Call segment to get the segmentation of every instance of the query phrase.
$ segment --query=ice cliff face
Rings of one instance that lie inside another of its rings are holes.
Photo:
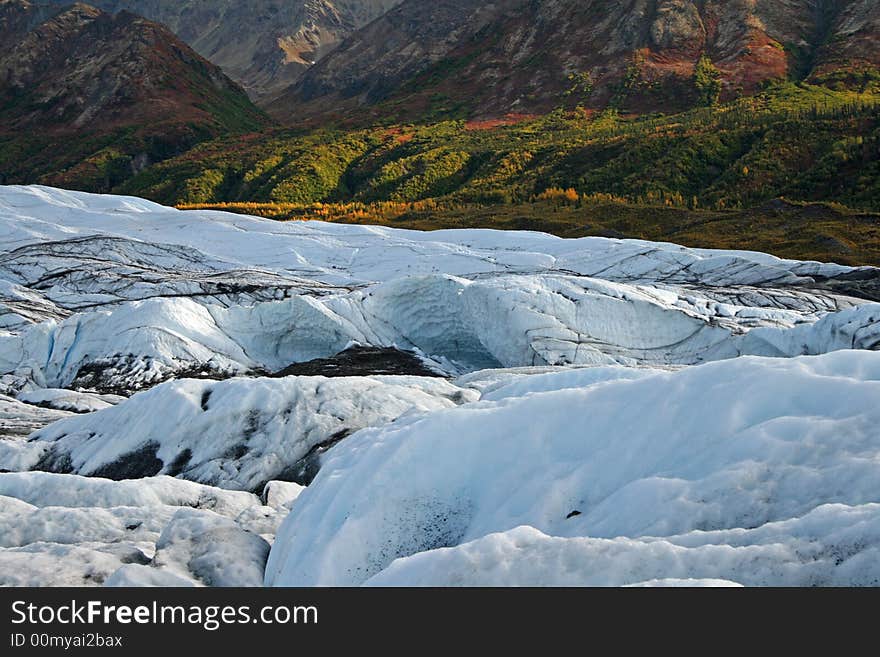
[[[481,231],[418,232],[316,223],[281,223],[215,212],[181,212],[138,199],[97,196],[37,187],[0,187],[0,582],[8,584],[212,585],[447,584],[871,584],[878,576],[870,557],[878,548],[878,371],[880,270],[784,260],[757,253],[695,250],[669,244],[601,239],[564,240],[542,234]]]

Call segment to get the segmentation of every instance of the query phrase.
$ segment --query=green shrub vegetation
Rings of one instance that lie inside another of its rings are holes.
[[[744,208],[779,197],[802,201],[830,201],[859,209],[880,211],[880,96],[850,90],[838,91],[802,83],[779,82],[757,96],[674,115],[626,116],[613,109],[598,113],[559,110],[541,117],[523,117],[517,122],[470,122],[459,120],[358,129],[280,130],[237,136],[201,144],[181,156],[152,166],[113,188],[118,192],[144,196],[169,204],[240,202],[284,203],[409,202],[437,199],[466,204],[523,203],[550,188],[574,189],[581,195],[609,194],[633,204],[663,202],[677,207]]]
[[[705,106],[712,106],[717,104],[720,98],[723,86],[721,73],[714,65],[709,57],[705,54],[699,59],[695,68],[694,77],[694,85],[701,103]]]
[[[700,246],[750,246],[794,257],[816,256],[846,262],[877,262],[874,244],[880,248],[876,212],[880,210],[880,100],[868,71],[845,78],[841,88],[788,81],[773,83],[758,95],[716,105],[715,69],[707,59],[696,71],[693,85],[707,104],[679,114],[629,115],[614,106],[602,112],[560,109],[543,116],[504,117],[494,120],[449,119],[363,128],[269,129],[200,142],[182,154],[138,170],[126,138],[161,155],[165,142],[147,143],[140,133],[47,150],[45,142],[0,141],[0,161],[29,163],[52,156],[64,186],[136,195],[171,205],[225,207],[284,219],[309,218],[385,223],[423,228],[474,225],[545,230],[566,235],[610,233],[652,239],[671,239]],[[826,223],[794,221],[784,230],[774,223],[777,214],[747,213],[781,197],[790,202],[852,209],[834,213],[810,210]],[[588,94],[588,79],[575,75],[572,94]],[[620,91],[621,100],[641,83],[636,75]],[[728,212],[748,218],[730,222]],[[726,231],[732,225],[746,232]]]

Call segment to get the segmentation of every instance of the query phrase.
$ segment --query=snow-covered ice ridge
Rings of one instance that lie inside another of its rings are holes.
[[[693,250],[673,245],[592,238],[568,241],[543,234],[461,230],[430,233],[321,223],[280,223],[217,212],[182,212],[137,199],[90,195],[36,187],[4,187],[0,189],[0,293],[0,373],[6,375],[7,387],[93,388],[105,392],[132,392],[184,373],[229,375],[282,369],[292,363],[331,356],[353,343],[411,349],[434,358],[455,374],[491,367],[579,364],[689,365],[747,354],[781,356],[816,354],[843,348],[873,349],[880,343],[878,307],[865,302],[880,295],[878,270],[782,260],[758,253]]]
[[[675,245],[594,238],[567,241],[544,234],[466,230],[429,233],[320,223],[281,223],[218,212],[182,212],[139,199],[92,195],[44,187],[0,187],[0,585],[219,585],[753,585],[880,584],[880,303],[880,270],[784,260],[763,254],[689,249]],[[380,368],[366,376],[267,376],[311,360],[330,372],[336,355],[353,346],[405,349],[423,361],[419,372],[390,375]]]

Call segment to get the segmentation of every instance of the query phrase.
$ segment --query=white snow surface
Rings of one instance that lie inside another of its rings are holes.
[[[750,357],[568,389],[563,373],[561,390],[549,391],[545,380],[535,392],[496,401],[485,401],[358,433],[332,450],[315,482],[301,495],[276,539],[266,573],[266,584],[289,586],[383,584],[531,585],[536,584],[634,584],[655,579],[720,579],[751,585],[878,584],[880,476],[880,353],[843,351],[823,356],[776,359]]]
[[[262,491],[265,485],[291,469],[316,448],[324,447],[362,428],[387,424],[402,416],[441,410],[478,398],[477,392],[457,387],[443,379],[397,376],[353,378],[293,377],[278,379],[234,379],[220,382],[188,380],[170,382],[136,395],[124,403],[93,414],[71,417],[35,433],[30,437],[33,465],[43,458],[44,468],[62,462],[63,469],[86,475],[116,477],[106,469],[121,470],[128,476],[150,476],[170,473],[184,478],[229,489]],[[127,459],[146,448],[153,454],[146,465],[126,465]]]
[[[0,327],[0,372],[28,386],[131,392],[192,371],[226,376],[258,370],[276,371],[296,362],[332,356],[351,343],[416,350],[462,373],[487,368],[569,364],[686,365],[746,354],[788,356],[848,348],[877,348],[880,307],[847,296],[849,278],[871,276],[874,270],[783,260],[759,253],[697,250],[666,244],[596,238],[565,240],[538,233],[456,230],[431,233],[315,222],[277,222],[217,212],[182,212],[137,199],[84,194],[39,187],[0,187]]]
[[[851,270],[835,265],[789,261],[754,252],[693,250],[669,244],[589,238],[570,241],[539,233],[468,230],[450,230],[427,233],[368,226],[335,225],[318,222],[281,223],[220,212],[182,212],[140,199],[89,194],[35,186],[0,186],[0,239],[9,253],[35,244],[50,245],[54,254],[60,244],[97,237],[120,241],[119,248],[98,255],[108,261],[143,264],[137,256],[145,249],[167,248],[194,256],[187,261],[210,270],[225,264],[229,270],[263,271],[297,276],[304,280],[327,279],[323,283],[347,285],[438,273],[469,277],[489,273],[569,272],[611,280],[651,282],[661,275],[671,282],[724,286],[792,283],[814,275],[834,276]],[[173,270],[177,260],[150,250],[147,264]],[[29,266],[15,264],[22,282],[28,281]]]
[[[234,518],[247,509],[262,504],[256,496],[245,492],[224,490],[165,476],[117,482],[103,479],[38,472],[0,473],[0,496],[16,499],[36,507],[94,508],[141,507],[167,506],[206,509]]]
[[[260,586],[270,543],[287,507],[263,506],[258,497],[248,493],[223,490],[168,477],[160,477],[120,482],[69,475],[29,472],[0,475],[0,586]],[[269,487],[283,490],[288,484],[273,482]]]
[[[282,223],[218,212],[182,212],[143,200],[32,187],[0,186],[0,585],[217,586],[281,585],[460,586],[654,586],[879,585],[880,575],[880,303],[880,270],[786,260],[755,252],[702,250],[633,240],[563,239],[538,233],[465,230],[422,232],[310,222]],[[412,352],[449,378],[402,376],[268,378],[292,364],[331,357],[353,346],[391,347]]]
[[[454,548],[439,549],[400,559],[367,582],[367,586],[495,586],[565,587],[586,586],[714,586],[829,586],[880,585],[877,544],[880,537],[880,504],[857,506],[832,505],[820,507],[803,518],[763,526],[757,529],[720,532],[693,532],[686,535],[659,539],[621,538],[611,539],[550,537],[531,527],[522,527],[503,533],[491,535]]]
[[[88,413],[109,408],[124,400],[124,397],[113,395],[103,395],[84,393],[70,390],[58,389],[35,389],[35,390],[19,392],[17,399],[25,403],[51,409],[80,413]]]

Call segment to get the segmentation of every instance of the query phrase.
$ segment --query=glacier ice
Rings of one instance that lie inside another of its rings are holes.
[[[181,376],[222,377],[282,369],[293,363],[333,356],[352,343],[414,350],[460,373],[488,368],[572,364],[628,364],[687,365],[745,354],[786,356],[845,348],[876,348],[878,308],[867,303],[880,293],[876,270],[783,260],[759,253],[706,251],[665,244],[594,238],[566,240],[535,233],[458,230],[431,233],[307,222],[279,223],[217,212],[181,212],[136,199],[107,197],[35,187],[3,187],[0,200],[0,308],[0,372],[20,385],[130,393]],[[853,339],[847,342],[834,332],[845,322]],[[848,311],[852,313],[816,327],[819,321]]]
[[[224,490],[168,477],[161,477],[119,482],[95,478],[34,472],[0,474],[0,585],[5,586],[256,586],[261,584],[270,540],[297,494],[286,482],[273,482],[268,487],[275,492],[272,501],[280,506],[264,506],[257,496],[244,492]]]
[[[874,584],[878,569],[861,567],[877,555],[877,506],[880,487],[880,403],[880,352],[843,351],[822,356],[781,359],[746,357],[629,379],[607,379],[575,389],[563,381],[556,391],[544,381],[535,392],[462,406],[384,427],[360,431],[331,452],[314,483],[302,494],[276,537],[265,577],[268,584],[292,586],[365,584],[373,576],[379,584],[510,584],[561,583],[571,562],[573,584],[630,584],[666,577],[681,579],[725,579],[746,584]],[[764,570],[743,574],[765,539],[771,544]],[[524,526],[554,539],[527,533],[528,547],[519,548],[519,535],[483,539]],[[626,560],[649,560],[662,553],[677,566],[664,570],[661,560],[632,571]],[[614,570],[612,556],[593,569],[594,555],[620,552],[621,566]],[[726,567],[716,555],[744,548]],[[529,564],[557,572],[529,574]],[[497,559],[496,570],[480,566],[483,560]],[[714,541],[722,548],[697,550]]]
[[[309,222],[277,222],[219,212],[182,212],[142,200],[32,187],[0,186],[0,585],[215,586],[294,585],[589,586],[878,585],[880,337],[880,270],[782,259],[746,251],[713,251],[639,241],[593,238],[566,240],[538,233],[467,230],[424,232]],[[385,357],[419,365],[404,374],[387,375]]]
[[[287,477],[308,483],[310,470],[317,468],[321,453],[337,441],[363,428],[387,424],[405,415],[436,411],[476,399],[478,394],[441,379],[398,376],[353,378],[291,377],[276,379],[234,379],[220,382],[189,380],[169,382],[134,396],[126,402],[96,413],[71,417],[34,433],[28,442],[32,452],[30,468],[120,479],[168,474],[214,486],[259,492],[272,480]]]

